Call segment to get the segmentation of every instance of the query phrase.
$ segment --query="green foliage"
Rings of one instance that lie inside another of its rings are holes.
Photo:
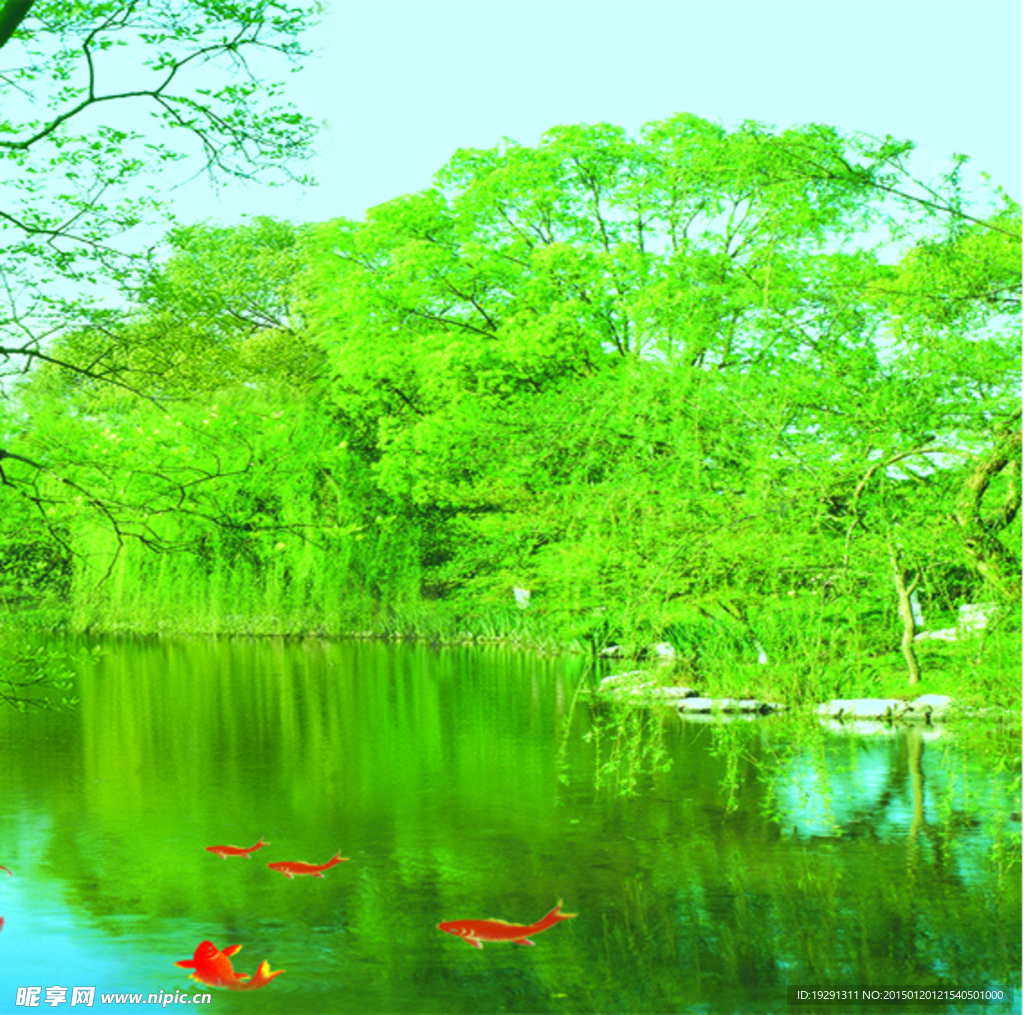
[[[289,164],[308,153],[313,125],[282,101],[281,88],[269,73],[273,56],[293,63],[305,54],[297,39],[312,18],[309,7],[262,0],[225,4],[218,0],[76,3],[38,1],[21,7],[19,23],[9,40],[1,28],[5,66],[0,74],[0,174],[5,196],[0,212],[0,271],[7,296],[0,317],[0,358],[18,372],[28,363],[58,360],[64,369],[105,381],[120,380],[115,363],[121,342],[115,296],[134,294],[152,264],[151,238],[135,239],[132,230],[170,219],[160,197],[175,180],[174,165],[182,163],[181,180],[205,170],[212,179],[294,179]],[[49,343],[56,333],[86,326],[92,333],[91,355],[56,357]],[[148,129],[141,129],[138,112],[148,112]]]
[[[637,796],[637,788],[641,781],[671,770],[672,760],[665,743],[662,717],[632,703],[611,702],[594,705],[590,729],[582,738],[594,744],[595,768],[594,788],[621,797]]]
[[[29,546],[59,534],[70,570],[74,626],[344,632],[625,646],[634,651],[666,639],[676,647],[685,680],[773,688],[792,701],[890,679],[912,587],[932,626],[952,625],[960,603],[1019,599],[1019,265],[1019,210],[1004,199],[994,211],[966,210],[957,170],[939,183],[918,186],[905,170],[909,147],[812,126],[780,132],[749,122],[732,131],[685,114],[645,127],[637,139],[610,125],[554,128],[535,149],[515,144],[457,152],[430,189],[373,208],[364,219],[295,228],[263,217],[237,230],[195,226],[169,235],[170,258],[138,289],[133,310],[106,332],[68,330],[55,346],[62,361],[94,364],[77,375],[54,365],[34,371],[10,417],[6,477],[22,494],[23,531],[5,530],[11,561],[31,561]],[[901,256],[864,245],[865,227],[890,228]],[[511,596],[516,585],[532,594],[521,610]]]
[[[49,693],[66,692],[72,688],[73,678],[79,666],[97,661],[104,652],[99,648],[67,648],[53,643],[35,644],[26,638],[0,636],[0,655],[3,659],[3,674],[0,678],[0,701],[22,713],[32,709],[56,710],[72,708],[79,703],[76,697],[69,698],[62,693],[59,701],[50,697]]]

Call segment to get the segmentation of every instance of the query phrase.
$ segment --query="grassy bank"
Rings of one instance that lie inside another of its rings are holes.
[[[916,643],[922,681],[911,687],[896,625],[871,618],[841,623],[833,617],[834,603],[798,612],[788,600],[783,617],[766,609],[739,622],[730,612],[678,608],[672,620],[660,628],[628,631],[604,610],[559,610],[533,605],[521,610],[511,602],[486,605],[448,599],[411,601],[397,605],[338,593],[332,603],[316,604],[313,588],[295,605],[276,588],[262,588],[238,571],[202,588],[180,572],[162,571],[146,593],[114,582],[77,604],[56,598],[7,609],[0,617],[4,630],[122,635],[277,636],[422,641],[437,644],[503,644],[533,652],[585,654],[595,658],[595,677],[625,669],[649,668],[661,683],[691,686],[712,697],[753,697],[795,704],[822,701],[832,697],[913,697],[927,693],[949,694],[969,706],[1021,707],[1020,665],[1022,644],[1019,618],[1008,611],[986,631],[952,642],[927,640]],[[676,657],[669,661],[656,660],[652,647],[660,641],[672,645]],[[621,658],[606,660],[600,652],[612,644],[622,645]]]

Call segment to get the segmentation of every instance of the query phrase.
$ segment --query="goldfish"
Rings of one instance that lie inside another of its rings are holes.
[[[559,922],[579,915],[574,913],[561,913],[562,899],[555,908],[535,923],[530,925],[518,925],[495,919],[481,920],[459,920],[439,923],[438,929],[464,939],[472,946],[479,949],[484,941],[491,942],[510,941],[520,945],[534,946],[535,942],[528,940],[529,936],[545,930]]]
[[[225,845],[209,846],[205,849],[225,859],[229,856],[244,856],[248,857],[254,851],[268,844],[261,838],[253,847],[247,848]]]
[[[5,870],[10,877],[12,875],[12,871],[7,867],[2,865],[0,865],[0,870]]]
[[[322,877],[324,871],[350,858],[341,858],[339,849],[338,853],[324,864],[317,865],[301,862],[274,862],[267,865],[270,869],[280,872],[290,879],[297,875],[310,875],[316,877]]]
[[[285,970],[271,971],[267,960],[261,962],[252,978],[247,974],[235,973],[229,958],[241,949],[242,945],[230,945],[222,951],[208,941],[203,941],[196,949],[192,959],[175,962],[176,966],[195,970],[190,978],[210,986],[220,986],[235,990],[253,990],[265,986]]]

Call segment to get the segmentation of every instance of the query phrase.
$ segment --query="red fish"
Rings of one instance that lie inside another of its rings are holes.
[[[317,865],[301,862],[274,862],[267,865],[270,869],[280,872],[290,879],[298,875],[310,875],[316,877],[322,877],[324,871],[350,858],[341,858],[339,849],[338,853],[324,864]]]
[[[254,851],[268,844],[261,838],[253,847],[247,848],[243,848],[226,845],[207,846],[205,851],[209,851],[225,859],[229,856],[244,856],[248,857]]]
[[[235,954],[241,949],[242,945],[231,945],[221,951],[209,941],[203,941],[196,949],[192,959],[175,962],[176,966],[195,970],[190,978],[210,986],[220,986],[235,990],[253,990],[265,986],[285,970],[271,971],[267,960],[261,962],[254,977],[234,971],[229,957]]]
[[[12,875],[12,871],[7,867],[2,865],[0,865],[0,870],[5,870],[10,877]]]
[[[553,926],[558,922],[573,918],[579,914],[571,913],[561,913],[562,899],[555,908],[537,922],[530,925],[518,925],[495,919],[481,920],[459,920],[440,923],[437,928],[445,932],[464,939],[475,948],[482,948],[482,942],[497,942],[510,941],[520,945],[534,946],[535,942],[528,940],[529,936],[545,930]]]

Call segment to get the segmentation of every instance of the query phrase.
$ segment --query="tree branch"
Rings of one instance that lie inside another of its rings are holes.
[[[0,49],[4,46],[10,39],[28,13],[35,0],[7,0],[0,9]]]

